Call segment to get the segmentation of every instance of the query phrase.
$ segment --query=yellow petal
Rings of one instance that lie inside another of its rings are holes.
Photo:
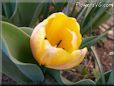
[[[58,46],[62,48],[63,48],[68,51],[71,52],[74,50],[78,49],[82,41],[82,37],[81,37],[79,24],[77,22],[75,18],[68,17],[62,13],[60,11],[59,13],[55,13],[50,16],[46,19],[48,22],[46,26],[46,36],[49,41],[50,42],[52,46],[56,46],[60,41],[62,41],[60,45]]]
[[[45,58],[43,59],[45,64],[44,65],[49,68],[57,69],[61,70],[65,69],[69,69],[78,65],[82,62],[87,52],[87,48],[85,48],[81,50],[77,50],[75,51],[71,54],[67,52],[62,49],[51,47],[53,48],[48,49],[44,55]]]
[[[61,42],[59,46],[58,47],[62,48],[67,51],[70,52],[71,52],[77,49],[78,48],[77,43],[77,37],[75,33],[67,28],[66,28],[62,30],[57,33],[60,34],[60,38],[59,36],[60,39],[57,40],[61,40]],[[61,35],[61,34],[62,34],[63,35]]]
[[[82,41],[82,37],[80,33],[80,27],[79,24],[77,23],[76,19],[71,17],[67,17],[66,15],[60,12],[59,13],[55,13],[50,16],[46,19],[48,22],[46,26],[46,36],[49,41],[51,43],[52,46],[54,46],[57,45],[57,43],[59,43],[61,39],[62,40],[62,44],[59,47],[64,47],[64,48],[67,47],[66,49],[68,51],[70,50],[70,51],[77,50],[81,44]],[[73,32],[74,33],[75,32],[75,35],[72,35],[75,36],[76,39],[75,39],[76,42],[75,42],[75,44],[72,46],[70,45],[71,43],[68,42],[72,42],[70,41],[71,40],[70,34],[67,34],[65,32],[66,29],[72,30],[70,32]],[[63,46],[63,39],[64,39],[66,42],[64,42],[65,44],[64,45],[67,44],[67,46],[65,46],[65,47]],[[64,38],[61,38],[61,36],[62,36],[65,34]],[[65,38],[68,40],[65,40]],[[69,47],[69,46],[71,46]],[[76,46],[74,47],[74,46]],[[75,36],[76,35],[76,36]]]
[[[75,18],[69,17],[68,17],[63,24],[63,26],[68,28],[74,32],[76,33],[77,37],[77,48],[75,49],[78,49],[81,44],[82,40],[82,37],[80,31],[80,26],[76,20]]]
[[[46,27],[46,36],[49,41],[51,44],[51,45],[55,46],[56,45],[58,41],[57,40],[59,37],[58,33],[61,29],[65,29],[63,28],[62,27],[62,23],[67,17],[67,16],[60,12],[58,13],[56,13],[50,16],[50,17],[46,20],[50,23],[46,25],[47,29]],[[51,16],[52,16],[52,17],[51,18]]]
[[[51,46],[49,42],[46,40],[45,39],[45,34],[46,36],[45,32],[45,28],[43,27],[45,27],[45,23],[43,22],[39,24],[34,28],[34,29],[30,39],[30,43],[33,55],[37,61],[41,64],[42,64],[41,61],[40,61],[42,56],[47,48]]]

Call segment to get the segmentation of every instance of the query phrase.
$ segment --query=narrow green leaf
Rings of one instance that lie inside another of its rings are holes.
[[[106,82],[107,83],[109,79],[109,77],[111,73],[111,71],[108,71],[104,73],[104,75]],[[101,77],[100,76],[99,79],[96,80],[96,84],[103,84],[101,83],[102,81]]]
[[[2,14],[8,18],[10,18],[13,14],[15,10],[16,6],[16,3],[12,2],[9,1],[9,2],[4,3],[6,2],[2,3],[2,10],[4,14]]]
[[[13,23],[19,26],[29,26],[30,23],[34,14],[36,8],[38,4],[39,3],[17,3],[17,7],[15,13],[11,18],[11,21],[13,21]]]
[[[111,2],[112,1],[104,0],[105,1],[101,0],[103,1],[98,1],[98,3],[99,3],[103,6],[101,7],[93,7],[93,8],[88,14],[85,18],[82,18],[85,20],[82,20],[81,29],[81,33],[83,34],[87,32],[88,30],[88,33],[90,29],[91,31],[91,27],[94,26],[92,29],[96,27],[106,21],[111,15],[107,14],[106,11],[110,10],[110,7],[103,7],[104,4]],[[84,16],[85,14],[85,13],[88,11],[85,11]],[[91,8],[90,7],[90,9],[91,9]]]
[[[45,0],[42,0],[41,3],[40,3],[37,5],[33,15],[31,21],[29,25],[30,27],[34,27],[37,23],[39,20],[39,18],[43,11],[43,7],[44,8],[46,4],[45,2],[44,4]]]
[[[70,4],[71,3],[66,4],[68,5],[61,11],[67,15],[71,14],[70,13],[70,6],[69,8]]]
[[[82,8],[81,9],[78,13],[77,18],[78,22],[85,13],[87,9],[87,7],[84,7]]]
[[[84,21],[87,23],[83,26],[85,27],[82,27],[81,32],[83,34],[87,31],[89,31],[87,30],[91,28],[90,27],[96,22],[94,21],[98,21],[99,18],[102,14],[102,12],[103,14],[106,9],[107,8],[101,8],[103,9],[100,9],[98,14],[94,16],[90,16],[91,18],[91,20],[87,22],[88,21]]]
[[[114,85],[114,64],[113,64],[111,73],[109,77],[108,84],[110,85]],[[112,55],[112,63],[114,63],[114,55]]]
[[[66,5],[67,5],[67,1],[65,0],[61,0],[62,3],[60,3],[56,0],[52,0],[52,2],[55,8],[55,12],[61,12]]]
[[[106,84],[106,81],[104,75],[104,71],[99,57],[94,46],[91,46],[91,50],[92,50],[96,59],[97,65],[98,63],[99,73],[101,78],[101,82],[102,84]]]
[[[91,47],[92,46],[100,40],[105,36],[106,36],[107,32],[111,29],[108,30],[101,34],[102,35],[88,37],[83,39],[82,43],[80,47],[81,48],[87,47]],[[113,29],[113,28],[112,27],[112,29]]]
[[[95,8],[91,6],[88,7],[85,8],[87,8],[85,12],[86,13],[83,13],[84,18],[83,19],[81,22],[81,28],[89,16],[90,19],[90,15],[93,15]],[[89,4],[93,4],[96,4],[97,2],[97,0],[95,1],[94,2],[94,3],[93,2],[93,1],[90,1]]]
[[[100,25],[111,17],[111,14],[108,13],[108,11],[105,11],[99,18],[99,20],[95,22],[93,26],[96,27]]]
[[[2,10],[4,14],[5,17],[6,15],[7,19],[10,15],[8,11],[9,11],[6,6],[7,6],[4,2],[2,5]]]
[[[107,84],[112,85],[114,85],[114,68],[112,68],[112,71],[109,77],[109,80],[108,80]]]

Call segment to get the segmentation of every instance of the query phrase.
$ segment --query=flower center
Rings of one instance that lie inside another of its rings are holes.
[[[57,45],[57,48],[59,46],[62,41],[61,39]]]
[[[46,36],[47,40],[49,41],[51,45],[59,48],[63,48],[65,50],[69,52],[71,52],[79,48],[79,47],[81,43],[81,39],[80,30],[79,26],[77,22],[74,18],[68,17],[63,14],[58,14],[60,15],[53,16],[48,18],[47,21],[46,28],[45,26]]]
[[[76,34],[74,32],[67,28],[58,29],[60,28],[56,29],[52,29],[51,31],[47,31],[46,34],[46,38],[45,39],[49,41],[51,45],[59,48],[63,48],[65,50],[69,52],[71,52],[76,49]]]

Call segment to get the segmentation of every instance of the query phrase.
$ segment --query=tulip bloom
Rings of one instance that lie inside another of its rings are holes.
[[[30,39],[30,43],[32,51],[34,57],[40,65],[44,65],[44,66],[49,68],[62,70],[64,69],[68,69],[78,65],[82,62],[87,52],[87,48],[79,49],[80,46],[82,41],[82,37],[80,33],[80,27],[78,23],[75,18],[69,17],[64,14],[65,13],[60,12],[58,13],[54,13],[51,15],[46,19],[36,26],[33,31]]]

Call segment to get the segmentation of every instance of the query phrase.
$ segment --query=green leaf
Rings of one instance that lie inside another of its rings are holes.
[[[87,7],[82,7],[84,8],[81,8],[77,15],[77,20],[79,21],[81,18],[85,13],[87,9]]]
[[[95,82],[89,79],[84,79],[79,81],[75,84],[78,85],[95,85]]]
[[[39,20],[39,18],[43,11],[44,6],[45,8],[46,3],[43,3],[45,0],[43,0],[41,1],[43,2],[38,4],[35,10],[31,20],[29,25],[30,27],[34,27],[37,23]]]
[[[108,11],[106,11],[98,18],[100,19],[96,21],[93,26],[94,26],[96,27],[100,25],[111,17],[111,14],[108,13]],[[109,10],[108,8],[107,10]]]
[[[29,26],[30,23],[34,14],[36,8],[38,4],[39,3],[17,3],[17,7],[15,13],[10,19],[13,23],[19,26]]]
[[[31,36],[33,29],[34,28],[26,27],[19,27],[19,29],[20,29],[30,36]]]
[[[105,72],[104,75],[106,82],[107,83],[110,75],[111,73],[111,71],[107,71],[109,72]],[[96,84],[101,84],[102,82],[102,80],[100,76],[98,80],[96,80]]]
[[[2,47],[0,47],[0,51],[2,52],[1,56],[2,54],[2,63],[1,63],[3,67],[2,68],[2,73],[3,73],[10,77],[15,81],[20,84],[28,84],[26,83],[32,81],[27,77],[17,68],[16,64],[15,64],[11,61],[7,55],[8,55],[7,48],[6,50],[5,44],[2,39],[1,41],[0,39],[0,45],[2,45]],[[12,70],[13,70],[13,71],[12,72]]]
[[[8,17],[2,16],[0,14],[0,17],[2,17],[2,21],[11,22],[9,23],[13,22],[7,18]]]
[[[109,77],[109,80],[108,80],[107,84],[112,85],[114,85],[114,68],[112,68],[112,71]]]
[[[114,64],[113,64],[111,73],[109,77],[108,84],[110,85],[114,85]],[[112,62],[114,62],[114,55],[112,55]]]
[[[84,38],[80,47],[80,48],[89,47],[93,46],[93,45],[99,41],[105,36],[106,36],[106,35],[109,30],[105,32],[101,34],[102,35],[88,37]]]
[[[73,1],[69,0],[67,3],[67,4],[62,11],[64,13],[69,16],[73,16],[76,15],[77,11],[78,10],[74,8],[76,8],[76,2],[79,0],[71,0]],[[58,5],[58,7],[59,7],[59,6]]]
[[[56,1],[58,0],[52,0],[52,2],[55,8],[55,12],[61,12],[66,5],[67,5],[67,1],[65,0],[61,0],[61,3],[57,2],[60,0]]]
[[[112,8],[110,7],[103,7],[104,4],[108,3],[112,3],[111,2],[110,0],[103,0],[101,1],[97,1],[98,4],[99,2],[102,6],[100,7],[99,6],[95,7],[90,7],[84,12],[83,13],[84,17],[81,21],[81,33],[83,34],[87,32],[91,31],[91,29],[93,29],[104,22],[112,16],[105,12],[108,11]],[[93,26],[95,27],[92,27]]]
[[[91,50],[92,50],[94,55],[99,69],[99,73],[101,78],[101,84],[106,84],[106,80],[105,80],[103,68],[99,57],[94,46],[91,46]]]
[[[90,47],[100,40],[101,40],[101,35],[100,37],[98,36],[90,36],[92,37],[88,37],[84,38],[80,47],[80,48],[89,47]]]
[[[46,69],[46,70],[48,73],[49,74],[54,78],[55,78],[56,81],[61,85],[86,85],[84,84],[89,85],[95,85],[94,81],[88,79],[84,79],[74,83],[75,82],[72,82],[68,80],[62,76],[60,71],[58,70],[50,69]]]
[[[27,63],[31,62],[31,63],[35,61],[33,58],[30,47],[29,36],[20,30],[18,29],[19,28],[9,23],[5,22],[1,22],[2,26],[2,32],[3,38],[5,41],[9,49],[9,50],[13,57],[22,62],[29,62]]]
[[[3,73],[10,77],[15,81],[20,84],[27,84],[27,82],[31,82],[31,80],[22,73],[17,67],[9,58],[5,53],[2,53],[2,65],[3,65],[2,69],[2,73]]]
[[[50,69],[46,69],[46,73],[47,73],[53,77],[58,83],[59,84],[64,84],[61,79],[60,71],[58,70]]]
[[[29,25],[29,27],[33,27],[37,25],[37,23],[48,17],[49,11],[50,11],[49,8],[50,3],[46,3],[46,0],[42,0],[37,6],[32,17],[32,19]]]
[[[2,5],[2,15],[3,15],[7,18],[9,18],[14,14],[16,6],[18,5],[15,3],[17,1],[12,2],[9,0],[9,2],[5,3],[7,2],[3,2]]]
[[[5,45],[6,48],[8,53],[5,52],[11,61],[15,64],[16,64],[16,65],[20,71],[30,79],[33,81],[43,81],[44,79],[43,73],[42,72],[38,65],[37,66],[36,62],[33,57],[31,52],[30,45],[29,37],[26,33],[19,29],[17,29],[19,28],[15,26],[6,22],[2,22],[4,21],[0,22],[2,25],[2,32],[3,38]],[[7,70],[9,70],[8,68]]]

